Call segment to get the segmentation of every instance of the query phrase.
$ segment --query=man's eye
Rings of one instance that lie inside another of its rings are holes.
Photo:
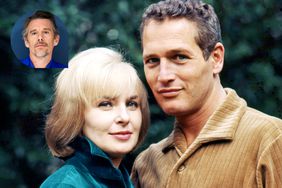
[[[44,31],[44,34],[49,34],[51,32],[47,31]]]
[[[104,110],[108,110],[112,108],[113,106],[111,102],[109,101],[103,101],[98,103],[98,107]]]
[[[127,107],[132,110],[136,110],[139,106],[138,102],[134,101],[131,101],[127,102]]]
[[[146,59],[145,64],[154,64],[159,63],[160,59],[159,61],[159,58],[151,58],[147,60]]]
[[[31,35],[36,35],[38,33],[34,32],[31,32]]]
[[[188,59],[189,59],[186,55],[178,54],[174,56],[173,55],[172,59],[178,61],[184,61]]]

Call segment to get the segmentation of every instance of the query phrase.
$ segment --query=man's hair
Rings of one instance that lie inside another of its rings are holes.
[[[185,18],[190,21],[195,22],[197,25],[198,31],[198,35],[195,39],[202,51],[205,59],[209,59],[208,58],[214,47],[217,42],[221,42],[221,33],[220,24],[217,16],[212,6],[204,3],[200,0],[165,0],[151,5],[146,9],[143,15],[142,20],[140,27],[140,33],[142,38],[144,28],[150,20],[162,21],[166,19],[170,19]]]
[[[32,20],[39,19],[46,19],[50,20],[53,25],[53,31],[55,36],[59,34],[58,32],[56,23],[55,18],[53,14],[47,11],[39,10],[37,10],[37,11],[25,20],[24,26],[22,34],[23,38],[26,38],[27,36],[27,28],[29,24]]]
[[[137,145],[139,145],[144,138],[148,128],[150,116],[146,90],[136,71],[131,64],[123,61],[121,54],[112,50],[105,48],[93,48],[79,53],[69,61],[69,69],[64,69],[59,75],[56,82],[55,95],[55,99],[50,113],[47,117],[45,132],[46,141],[50,150],[54,156],[61,157],[66,157],[70,155],[74,152],[74,148],[71,147],[71,143],[78,137],[82,135],[82,129],[85,123],[85,111],[93,106],[97,100],[106,96],[112,98],[116,98],[125,92],[134,94],[136,92],[140,100],[140,107],[142,115],[142,122]]]

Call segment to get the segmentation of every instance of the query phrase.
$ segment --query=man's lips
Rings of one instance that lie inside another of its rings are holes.
[[[131,136],[133,133],[130,131],[117,131],[119,132],[115,132],[109,133],[109,134],[116,138],[116,139],[124,141],[129,140]]]
[[[157,91],[158,93],[165,97],[174,97],[178,95],[182,89],[181,87],[171,87],[169,88],[159,88]]]
[[[47,44],[36,44],[35,47],[47,47]]]

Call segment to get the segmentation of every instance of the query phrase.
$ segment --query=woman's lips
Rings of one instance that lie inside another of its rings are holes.
[[[115,138],[119,140],[125,141],[130,139],[130,138],[132,134],[132,132],[128,131],[119,131],[121,132],[108,133],[111,135]]]

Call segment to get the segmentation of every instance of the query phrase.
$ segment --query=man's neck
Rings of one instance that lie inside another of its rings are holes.
[[[30,58],[35,68],[46,68],[46,66],[50,63],[51,59],[51,55],[50,55],[43,57],[38,57],[34,56],[31,54],[30,53]]]
[[[210,117],[216,110],[221,103],[225,100],[226,94],[221,84],[219,82],[219,85],[214,88],[214,90],[209,97],[204,105],[196,112],[189,115],[178,117],[176,117],[176,119],[181,128],[185,135],[187,143],[187,145],[190,145],[196,138],[199,134],[202,129],[203,128]]]

